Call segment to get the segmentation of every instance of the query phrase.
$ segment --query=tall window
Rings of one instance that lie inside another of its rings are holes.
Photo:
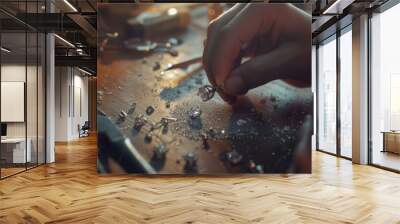
[[[371,38],[372,44],[371,53],[372,65],[371,80],[371,109],[370,113],[371,119],[372,155],[372,163],[378,165],[393,169],[400,170],[400,133],[398,132],[400,129],[400,65],[399,57],[400,47],[400,28],[398,24],[400,20],[400,4],[399,4],[383,12],[373,15],[371,22]]]
[[[341,156],[344,156],[350,158],[352,157],[352,37],[351,26],[342,31],[340,38],[340,136],[340,150]]]
[[[318,116],[318,149],[332,153],[336,153],[337,144],[336,139],[336,84],[337,80],[336,63],[336,40],[334,36],[324,43],[320,44],[318,50]]]

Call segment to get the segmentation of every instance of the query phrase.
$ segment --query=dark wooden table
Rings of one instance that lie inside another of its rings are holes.
[[[382,152],[390,152],[398,154],[400,154],[400,131],[384,131],[380,133],[384,134],[383,135],[383,148]]]

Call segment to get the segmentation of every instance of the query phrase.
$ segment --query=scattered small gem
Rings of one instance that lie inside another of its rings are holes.
[[[210,148],[208,141],[208,136],[207,134],[203,132],[202,134],[201,132],[201,137],[203,145],[203,148],[207,150]]]
[[[169,49],[168,52],[171,56],[176,57],[180,54],[179,53],[177,50],[173,49]]]
[[[255,170],[257,173],[264,173],[263,166],[261,165],[256,165]]]
[[[184,155],[185,163],[185,169],[190,170],[194,170],[197,166],[197,159],[198,159],[195,153],[194,152],[190,152]]]
[[[151,130],[150,132],[148,132],[145,136],[145,141],[147,142],[151,142],[152,141],[153,133]]]
[[[160,63],[159,62],[155,62],[153,66],[153,71],[159,70],[161,67]]]
[[[148,106],[150,107],[147,107],[146,112],[147,115],[151,115],[155,110],[152,106]]]
[[[235,123],[239,126],[241,126],[247,123],[246,120],[240,119]]]
[[[197,108],[192,108],[189,112],[189,117],[192,119],[196,119],[200,117],[202,113],[202,112],[199,107],[195,107]]]
[[[181,42],[179,39],[175,38],[169,38],[168,43],[169,43],[174,46],[176,46],[182,43]]]
[[[155,123],[151,123],[151,130],[155,130],[160,128],[164,125],[163,124],[162,122],[159,122]]]
[[[145,125],[147,123],[147,119],[143,116],[145,115],[140,114],[135,118],[134,127],[136,129],[138,129]]]
[[[232,165],[236,165],[240,163],[242,160],[243,158],[244,157],[235,150],[233,150],[231,151],[226,153],[226,158]]]
[[[124,121],[127,116],[127,113],[126,112],[122,110],[119,114],[119,119],[123,121],[123,119]]]
[[[135,111],[136,107],[136,103],[132,103],[129,109],[128,110],[127,114],[131,114]]]
[[[201,98],[203,102],[205,102],[213,98],[215,94],[216,90],[216,88],[210,85],[206,85],[199,88],[198,91],[197,95]]]
[[[141,52],[149,52],[154,50],[158,47],[158,43],[147,40],[145,41],[139,42],[135,39],[131,39],[124,42],[125,47],[129,49],[134,50]]]
[[[216,132],[214,128],[212,127],[210,127],[208,131],[208,133],[210,136],[211,137],[215,137],[217,133]]]
[[[250,160],[248,166],[251,171],[254,171],[256,167],[256,165],[254,161],[252,160]]]
[[[110,38],[116,38],[120,35],[119,34],[118,32],[114,32],[110,33],[106,33],[106,36]]]
[[[168,124],[168,123],[177,121],[177,118],[171,117],[163,117],[162,119],[161,117],[161,122],[164,124]]]
[[[167,150],[164,144],[161,144],[157,145],[154,149],[153,153],[155,154],[153,155],[155,159],[160,160],[161,160],[165,159],[167,151]]]

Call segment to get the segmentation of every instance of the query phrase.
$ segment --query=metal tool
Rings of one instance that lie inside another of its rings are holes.
[[[155,174],[156,172],[154,169],[143,157],[136,149],[128,138],[123,135],[120,131],[113,123],[109,118],[99,111],[97,115],[98,131],[98,145],[99,149],[98,154],[98,171],[101,173],[113,173],[112,165],[110,164],[110,160],[112,160],[116,163],[127,173],[140,173]]]
[[[165,70],[164,68],[164,72],[169,70],[176,69],[182,69],[187,67],[193,64],[201,63],[202,61],[202,57],[196,57],[179,63],[169,65]]]
[[[128,35],[131,37],[142,37],[140,38],[156,37],[164,33],[187,28],[191,22],[191,17],[189,11],[186,7],[181,7],[177,8],[170,8],[164,11],[158,12],[154,12],[146,11],[133,18],[129,18],[127,21]]]

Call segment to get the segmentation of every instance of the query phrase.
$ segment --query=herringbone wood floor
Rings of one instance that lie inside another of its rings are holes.
[[[367,166],[352,165],[351,162],[318,152],[313,153],[313,175],[272,175],[256,176],[246,175],[231,177],[175,177],[99,176],[96,172],[96,147],[95,138],[91,137],[75,142],[57,145],[57,163],[40,167],[7,179],[0,181],[0,223],[173,223],[316,223],[400,223],[400,175]]]

